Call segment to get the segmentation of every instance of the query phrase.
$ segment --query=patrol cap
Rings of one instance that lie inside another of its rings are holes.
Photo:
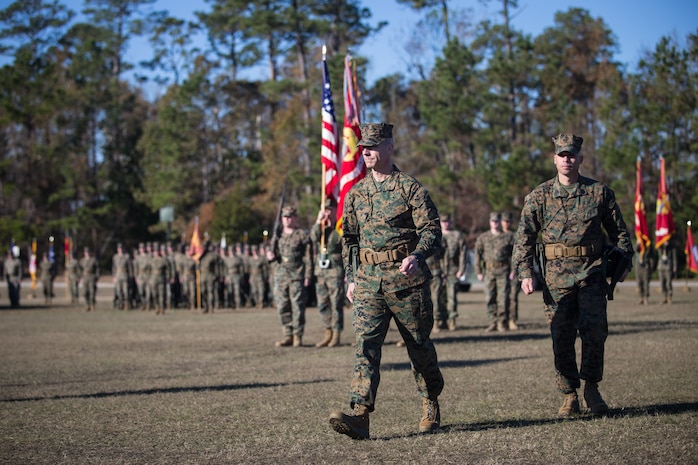
[[[582,144],[583,142],[583,138],[574,135],[572,134],[562,133],[552,138],[555,146],[555,151],[556,155],[557,155],[563,152],[569,152],[575,154],[575,155],[580,153]]]
[[[513,218],[513,214],[510,212],[503,212],[501,216],[501,220],[504,221],[508,222],[512,222]]]
[[[494,212],[494,211],[490,213],[489,218],[490,221],[499,221],[501,220],[501,216],[499,212]]]
[[[288,206],[284,206],[282,210],[282,216],[285,217],[293,217],[297,215],[297,211],[295,207]]]
[[[368,123],[360,125],[361,135],[361,139],[357,144],[365,147],[370,147],[378,145],[386,139],[394,137],[392,136],[393,125],[386,123]]]
[[[446,214],[442,216],[440,220],[442,222],[451,222],[451,216],[450,214]]]

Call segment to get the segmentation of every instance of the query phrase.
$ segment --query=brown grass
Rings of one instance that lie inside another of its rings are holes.
[[[543,320],[540,293],[521,298],[520,331],[503,334],[482,334],[485,317],[482,291],[461,294],[459,330],[433,334],[447,386],[441,398],[442,430],[434,435],[417,434],[420,406],[404,348],[397,348],[398,332],[390,332],[383,354],[383,375],[375,412],[371,415],[371,441],[355,441],[332,432],[327,422],[331,409],[347,409],[347,395],[353,360],[350,331],[345,331],[341,348],[316,349],[310,345],[323,336],[316,309],[309,309],[305,345],[302,349],[276,349],[272,343],[281,335],[275,310],[221,311],[209,316],[177,309],[159,318],[151,312],[121,312],[110,309],[109,290],[102,290],[97,313],[66,305],[62,298],[50,309],[25,297],[23,310],[0,310],[0,464],[224,464],[228,463],[293,464],[465,464],[597,463],[610,464],[698,463],[698,316],[695,303],[698,289],[685,293],[679,284],[672,306],[635,306],[634,287],[622,287],[609,305],[610,337],[607,344],[606,375],[601,390],[612,409],[610,417],[593,420],[588,414],[562,422],[555,417],[561,398],[555,389],[549,336]]]

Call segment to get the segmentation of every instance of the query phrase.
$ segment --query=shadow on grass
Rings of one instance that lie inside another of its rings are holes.
[[[546,418],[530,420],[504,420],[492,422],[462,423],[442,425],[439,431],[434,434],[457,432],[474,432],[508,428],[518,428],[547,425],[565,422],[592,421],[598,419],[587,412],[574,417],[562,419],[558,418]],[[646,416],[667,415],[674,415],[691,412],[698,412],[698,402],[685,402],[673,404],[658,404],[625,408],[612,409],[605,418],[612,419],[620,419]],[[414,433],[372,438],[376,440],[386,440],[401,439],[420,436],[424,433]]]
[[[662,321],[614,321],[609,326],[609,335],[624,335],[655,331],[661,331],[683,329],[693,329],[698,328],[698,322],[681,320],[666,320]]]
[[[439,360],[439,368],[457,368],[472,367],[507,362],[532,358],[538,358],[536,357],[509,357],[505,358],[488,359],[476,360]],[[381,364],[381,370],[384,371],[388,370],[392,371],[411,370],[411,365],[408,361],[403,363],[387,363]]]
[[[188,392],[207,392],[234,391],[244,389],[253,389],[268,388],[319,383],[333,382],[335,380],[327,379],[316,379],[318,380],[292,382],[236,384],[213,386],[170,387],[168,388],[157,388],[137,390],[129,390],[109,392],[100,392],[89,394],[74,394],[7,399],[0,399],[0,403],[23,402],[50,400],[79,399],[92,399],[113,397],[146,395],[161,394],[174,394]]]

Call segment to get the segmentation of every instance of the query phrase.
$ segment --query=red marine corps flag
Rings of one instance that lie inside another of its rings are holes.
[[[322,139],[321,156],[324,187],[324,197],[332,200],[336,202],[338,200],[339,188],[339,155],[336,118],[329,76],[328,73],[326,59],[326,46],[323,45],[322,50],[323,57],[322,72]]]
[[[352,59],[348,54],[345,59],[344,86],[344,102],[345,110],[343,134],[342,158],[339,199],[337,210],[337,231],[342,234],[342,220],[344,200],[350,189],[366,175],[366,169],[358,142],[360,138],[360,108],[358,98],[358,87],[355,75],[352,69]]]
[[[698,246],[695,245],[692,234],[691,229],[691,221],[687,221],[687,241],[685,251],[687,255],[687,266],[688,270],[694,273],[698,273]]]
[[[656,228],[655,235],[656,239],[655,246],[658,249],[671,238],[675,231],[675,227],[673,219],[673,215],[671,210],[668,190],[666,185],[665,168],[665,161],[663,156],[660,160],[660,178],[656,208]]]
[[[640,257],[644,256],[646,249],[650,246],[651,242],[646,217],[646,210],[643,198],[644,192],[640,157],[638,157],[637,161],[635,202],[634,206],[635,212],[635,232],[637,243],[640,249]]]

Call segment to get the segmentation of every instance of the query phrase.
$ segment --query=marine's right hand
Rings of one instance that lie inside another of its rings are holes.
[[[349,283],[347,287],[347,290],[346,295],[348,299],[352,304],[353,302],[353,296],[355,287],[355,283]]]

